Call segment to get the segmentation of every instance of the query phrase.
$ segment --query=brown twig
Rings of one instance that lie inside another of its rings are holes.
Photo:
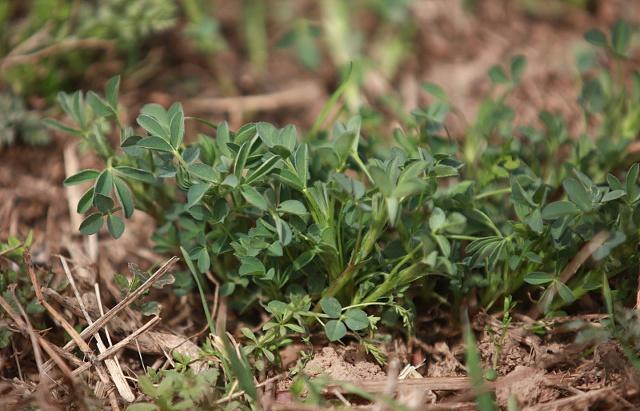
[[[101,361],[110,357],[114,355],[124,348],[128,344],[132,341],[155,325],[159,322],[161,318],[157,316],[155,316],[141,327],[131,334],[108,349],[98,355],[96,358],[97,361]],[[78,375],[90,368],[92,364],[87,362],[81,365],[73,371],[73,375]]]
[[[36,51],[24,54],[11,54],[4,58],[0,63],[0,69],[4,70],[12,66],[20,64],[33,63],[42,58],[54,55],[69,49],[92,48],[99,48],[109,50],[114,47],[114,42],[110,40],[87,38],[88,39],[69,38]]]
[[[135,400],[135,396],[131,390],[126,380],[118,362],[117,358],[105,358],[104,363],[121,397],[128,402],[132,402]],[[93,324],[93,320],[87,311],[74,279],[66,262],[66,260],[61,255],[60,258],[65,273],[75,295],[84,316],[89,325]],[[103,354],[107,349],[98,331],[96,331],[94,335],[100,353]]]
[[[78,346],[91,361],[95,361],[95,356],[89,346],[75,329],[68,322],[62,315],[45,300],[34,269],[29,251],[25,251],[24,260],[36,297],[40,303],[50,314],[56,322],[60,324],[70,336],[74,346]],[[102,365],[96,362],[96,372],[101,382],[108,387],[110,384]],[[112,409],[119,410],[118,402],[112,390],[109,390],[108,395]],[[54,357],[43,365],[44,372],[47,372],[51,366],[51,361],[55,361]]]
[[[603,230],[598,233],[582,247],[560,274],[559,278],[562,283],[567,283],[592,254],[602,246],[609,237],[609,231]],[[538,305],[533,306],[527,316],[533,319],[537,319],[541,312],[541,307],[544,305],[545,301],[551,302],[555,295],[555,290],[550,288],[547,295],[542,299]]]
[[[167,272],[179,259],[177,257],[173,257],[166,262],[138,288],[132,292],[102,316],[86,328],[79,334],[81,338],[85,339],[94,334],[115,316],[131,304],[143,293],[152,286],[154,282]],[[73,340],[67,343],[64,347],[65,351],[70,351],[78,344]]]

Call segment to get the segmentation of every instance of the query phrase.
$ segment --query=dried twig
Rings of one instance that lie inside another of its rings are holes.
[[[567,265],[560,274],[559,278],[562,283],[567,283],[582,265],[587,261],[589,257],[605,243],[609,236],[609,231],[603,230],[596,234],[593,238],[586,243]],[[545,305],[545,301],[549,302],[554,298],[555,293],[553,288],[549,288],[548,293],[538,305],[533,306],[529,313],[527,314],[530,318],[534,319],[538,318],[541,312],[541,307]]]
[[[211,98],[204,97],[192,99],[189,103],[192,108],[197,111],[232,112],[269,111],[278,109],[289,106],[299,106],[306,103],[313,102],[317,102],[324,94],[320,86],[314,82],[307,81],[294,84],[285,89],[265,94],[233,97]]]
[[[613,386],[591,391],[565,398],[560,399],[529,407],[523,409],[523,411],[535,411],[569,409],[586,409],[598,401],[610,398],[618,387]],[[607,401],[610,405],[612,404],[608,401]]]
[[[33,63],[40,59],[60,53],[69,49],[92,48],[109,50],[114,47],[114,42],[110,40],[106,40],[89,38],[84,39],[74,38],[69,38],[36,51],[25,54],[11,54],[4,58],[0,63],[0,69],[4,70],[12,66],[20,64]]]
[[[132,341],[155,325],[159,322],[161,318],[157,316],[155,316],[141,327],[137,330],[125,338],[98,355],[96,358],[96,360],[100,361],[108,358],[114,355],[121,350],[128,344]],[[77,375],[85,371],[91,367],[92,363],[84,363],[74,370],[73,371],[73,375]]]
[[[65,188],[66,192],[67,202],[71,224],[74,230],[78,230],[79,227],[82,221],[82,215],[76,211],[76,207],[83,193],[79,186],[75,185],[73,186],[68,186]],[[63,152],[63,159],[66,177],[69,177],[77,173],[80,169],[79,161],[76,152],[76,144],[71,144],[66,146]]]
[[[138,288],[132,292],[102,316],[82,331],[79,335],[84,339],[85,339],[94,334],[115,316],[131,304],[143,293],[149,288],[179,260],[177,257],[173,257],[166,262]],[[63,348],[67,351],[71,351],[76,346],[76,342],[72,340],[67,343]]]
[[[131,390],[118,363],[117,358],[105,358],[104,363],[121,397],[128,402],[132,402],[135,400],[135,396]],[[89,325],[93,324],[93,321],[86,308],[65,259],[61,256],[60,259],[65,273],[82,311],[85,318]],[[94,335],[100,353],[103,354],[107,350],[98,331],[96,331]]]
[[[78,346],[89,359],[93,362],[96,358],[89,346],[84,340],[62,315],[45,300],[32,263],[30,254],[27,250],[24,255],[25,264],[37,299],[50,314],[54,320],[60,324],[70,336],[74,346]],[[101,382],[108,387],[110,384],[105,372],[100,363],[95,363],[96,367],[96,372]],[[111,406],[113,410],[119,410],[118,402],[113,391],[109,390],[108,394]],[[51,368],[51,361],[55,361],[54,357],[42,366],[45,373]]]

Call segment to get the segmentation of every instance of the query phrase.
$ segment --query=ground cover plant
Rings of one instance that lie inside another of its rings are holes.
[[[449,107],[441,89],[431,84],[425,86],[436,102],[413,113],[412,122],[397,130],[391,147],[383,149],[363,137],[358,115],[325,131],[313,131],[301,137],[293,126],[279,128],[264,122],[248,124],[233,132],[226,123],[215,124],[185,115],[179,102],[166,109],[156,104],[143,106],[134,127],[120,123],[117,76],[109,81],[103,96],[94,92],[58,95],[60,103],[73,124],[49,123],[79,137],[104,161],[105,169],[85,169],[65,179],[65,185],[93,182],[78,204],[78,212],[88,213],[79,230],[90,236],[105,226],[114,238],[120,237],[136,208],[151,214],[159,223],[154,238],[157,251],[184,256],[190,273],[178,274],[177,292],[186,293],[196,284],[207,314],[205,276],[211,270],[220,281],[220,292],[239,313],[266,310],[272,318],[256,333],[242,328],[247,344],[244,354],[261,369],[279,365],[279,349],[295,340],[308,340],[315,328],[322,328],[329,342],[355,338],[382,363],[386,360],[374,342],[379,325],[411,331],[413,303],[459,306],[475,288],[481,306],[489,310],[506,298],[535,295],[539,312],[552,316],[588,292],[600,293],[614,282],[618,301],[630,299],[636,277],[630,274],[639,262],[636,250],[639,211],[638,164],[624,163],[626,146],[638,132],[637,111],[640,106],[640,89],[627,87],[626,79],[614,79],[605,65],[586,72],[581,100],[587,117],[603,117],[592,137],[570,138],[561,118],[545,112],[539,114],[543,127],[516,127],[506,99],[525,71],[526,60],[516,55],[506,69],[498,64],[488,71],[496,91],[485,102],[462,147],[463,162],[442,127]],[[614,64],[623,63],[629,47],[631,28],[619,21],[608,36],[597,30],[585,35]],[[187,137],[185,122],[203,123],[207,131]],[[562,150],[566,151],[561,165],[552,164]],[[112,146],[109,136],[115,130],[119,143]],[[346,83],[338,89],[336,97],[346,89]],[[209,318],[212,335],[216,328]]]
[[[420,84],[424,103],[408,114],[362,105],[368,58],[347,67],[314,122],[305,128],[262,120],[238,126],[190,112],[188,100],[151,102],[134,111],[126,97],[128,73],[110,78],[101,91],[60,91],[55,100],[64,114],[43,122],[52,132],[80,145],[81,162],[65,151],[65,185],[73,218],[83,215],[77,228],[83,237],[62,237],[62,243],[84,242],[87,256],[70,244],[52,265],[42,255],[49,251],[31,236],[10,236],[0,246],[0,369],[4,368],[1,392],[20,391],[12,405],[42,407],[48,398],[62,399],[61,407],[149,410],[208,409],[291,409],[362,405],[377,409],[419,409],[430,402],[461,409],[525,409],[529,406],[590,407],[637,404],[638,341],[637,306],[638,237],[640,221],[640,168],[635,141],[640,131],[640,76],[633,65],[637,55],[637,27],[620,19],[607,30],[588,30],[577,60],[579,126],[553,111],[541,111],[535,120],[522,121],[516,102],[530,72],[528,59],[516,53],[489,68],[487,85],[476,117],[465,120],[461,137],[451,135],[451,124],[462,113],[442,87],[430,82]],[[257,68],[264,63],[266,18],[260,2],[244,2],[249,60]],[[153,265],[147,271],[132,263],[115,270],[102,257],[91,259],[91,247],[142,249],[148,239],[154,250],[136,255]],[[282,43],[295,46],[303,63],[312,66],[316,58],[308,36],[320,35],[309,21],[299,21]],[[352,46],[330,29],[346,26],[352,11],[339,2],[327,2],[322,12],[342,23],[325,26],[327,41]],[[193,23],[185,28],[193,36],[213,23],[197,12],[205,3],[183,2]],[[378,2],[364,3],[392,21],[406,10]],[[32,137],[30,112],[23,110],[26,120],[7,122],[6,128]],[[164,328],[151,330],[168,311]],[[97,387],[90,395],[79,378]],[[391,93],[385,107],[398,105]],[[335,45],[336,56],[349,54]]]

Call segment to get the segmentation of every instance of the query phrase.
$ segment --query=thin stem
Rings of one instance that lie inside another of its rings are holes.
[[[355,153],[350,154],[352,158],[365,174],[370,182],[374,185],[374,183],[373,179],[368,170],[366,166],[360,158],[356,151]]]
[[[473,241],[481,239],[481,237],[472,236],[464,235],[449,234],[445,237],[452,239],[459,240],[464,240]]]
[[[476,201],[477,200],[496,195],[511,193],[511,188],[509,187],[507,188],[497,189],[481,193],[475,196]]]

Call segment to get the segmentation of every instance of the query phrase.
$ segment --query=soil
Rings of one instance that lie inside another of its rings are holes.
[[[311,377],[315,377],[322,374],[336,380],[345,381],[367,381],[379,379],[384,379],[386,375],[379,365],[367,359],[365,355],[359,351],[356,347],[335,347],[329,346],[324,348],[311,359],[304,367],[304,373]]]
[[[543,109],[562,113],[574,132],[584,127],[576,103],[580,85],[574,67],[574,50],[581,48],[582,33],[591,27],[607,27],[620,16],[638,20],[640,12],[637,2],[618,0],[597,1],[593,11],[563,10],[546,16],[527,13],[502,0],[478,1],[475,15],[468,15],[456,0],[417,1],[412,14],[420,21],[416,52],[389,82],[374,74],[363,84],[367,103],[377,106],[385,94],[398,95],[408,110],[428,100],[419,87],[426,80],[443,86],[457,112],[448,125],[453,137],[461,135],[490,86],[486,73],[490,66],[520,52],[529,59],[522,85],[512,97],[519,123],[537,122],[537,112]],[[121,240],[113,241],[101,236],[94,245],[77,235],[74,211],[67,201],[70,191],[61,184],[74,160],[78,167],[90,167],[96,160],[76,147],[75,139],[55,134],[51,146],[44,148],[17,146],[0,150],[0,241],[12,235],[24,238],[31,229],[34,233],[33,257],[36,263],[51,270],[53,278],[65,278],[56,255],[61,254],[72,258],[74,272],[86,272],[91,277],[81,285],[87,292],[96,280],[103,288],[103,305],[112,306],[121,298],[113,280],[113,272],[126,272],[127,263],[135,262],[145,269],[164,260],[153,251],[149,240],[153,219],[138,212]],[[222,87],[215,69],[200,61],[192,62],[189,48],[171,41],[152,47],[153,70],[124,79],[122,103],[134,113],[144,103],[183,100],[188,114],[206,117],[212,121],[229,120],[232,127],[257,119],[283,124],[290,123],[309,128],[325,99],[337,85],[337,74],[328,67],[312,74],[300,67],[290,53],[279,51],[270,59],[267,75],[254,75],[241,52],[223,52],[217,63],[222,67],[235,67],[229,78],[231,87]],[[475,320],[479,351],[486,368],[496,368],[496,398],[504,409],[512,397],[520,409],[638,409],[640,402],[637,381],[619,345],[611,342],[575,343],[576,333],[539,335],[532,332],[531,322],[512,322],[504,335],[495,317],[481,315]],[[390,358],[402,358],[401,366],[415,366],[412,376],[424,381],[423,394],[446,409],[474,409],[467,389],[429,389],[430,379],[467,376],[459,333],[446,318],[436,329],[418,329],[418,336],[429,334],[429,342],[397,340],[388,350]],[[387,370],[352,346],[317,344],[313,358],[303,367],[308,376],[324,374],[336,379],[361,383],[387,380]],[[185,354],[195,346],[184,342],[186,336],[198,335],[204,322],[192,313],[201,311],[195,296],[179,297],[161,293],[163,312],[159,338],[185,345]],[[311,97],[294,93],[286,102],[245,111],[235,100],[220,100],[239,95],[266,95],[294,89],[313,93]],[[15,379],[0,382],[0,395],[16,398],[34,391],[34,384]],[[116,64],[89,70],[83,85],[92,88],[120,69]],[[127,376],[142,372],[136,347],[122,355],[128,362]],[[144,352],[150,364],[160,367],[164,360],[162,347]],[[143,323],[141,318],[129,315],[127,333]],[[222,26],[234,24],[232,10],[226,10],[230,18]],[[1,358],[0,371],[10,359]],[[296,353],[286,362],[296,364]],[[287,388],[286,379],[278,388]]]

